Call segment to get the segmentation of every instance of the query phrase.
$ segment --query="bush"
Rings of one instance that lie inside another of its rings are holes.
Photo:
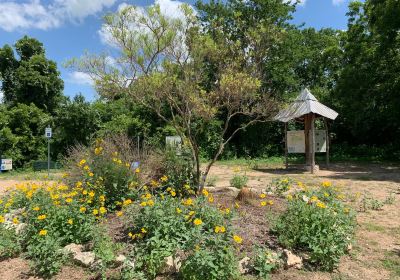
[[[21,249],[20,243],[13,229],[7,229],[1,226],[0,227],[0,260],[11,258],[16,256],[20,253]]]
[[[280,196],[284,193],[290,190],[293,182],[293,180],[289,178],[283,178],[279,179],[274,179],[269,186],[268,191],[271,191],[276,194]]]
[[[114,208],[116,202],[122,200],[128,196],[132,188],[138,186],[140,168],[131,171],[131,164],[134,160],[138,160],[138,154],[129,138],[125,135],[113,135],[102,140],[98,140],[89,148],[79,145],[75,147],[70,151],[69,156],[66,161],[66,165],[69,171],[69,175],[66,179],[70,185],[80,184],[96,192],[96,198],[103,196],[107,197],[106,207],[110,209]]]
[[[345,254],[349,245],[352,240],[355,228],[355,213],[345,206],[341,200],[344,196],[335,188],[325,182],[323,187],[317,190],[309,191],[301,191],[294,195],[289,197],[288,207],[285,213],[279,217],[274,230],[278,237],[279,242],[285,246],[292,249],[303,250],[310,255],[310,262],[324,270],[333,270],[337,265],[341,256]]]
[[[280,264],[280,256],[276,253],[267,248],[257,247],[255,250],[253,258],[253,266],[256,273],[261,279],[269,279],[269,277],[270,273],[279,268]]]
[[[248,181],[248,177],[245,175],[240,175],[236,174],[230,181],[231,188],[232,187],[240,189],[246,186],[246,185]]]
[[[135,243],[134,257],[137,271],[145,271],[148,277],[152,279],[163,269],[166,257],[177,255],[179,251],[183,251],[187,258],[183,260],[181,273],[184,279],[232,279],[235,274],[237,263],[233,265],[234,256],[231,249],[232,243],[232,232],[229,225],[232,214],[231,209],[218,209],[212,205],[213,198],[207,191],[203,191],[203,195],[198,198],[177,198],[176,189],[168,188],[165,193],[161,193],[156,197],[147,192],[142,194],[141,201],[132,204],[125,210],[127,231],[130,237]],[[195,278],[205,274],[212,272],[208,278]],[[207,257],[207,261],[201,261],[201,257]],[[240,241],[239,236],[235,240]],[[216,274],[219,277],[213,278]],[[196,276],[201,271],[201,275]],[[196,264],[197,268],[192,265]]]

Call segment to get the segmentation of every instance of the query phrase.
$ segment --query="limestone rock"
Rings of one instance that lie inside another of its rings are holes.
[[[239,261],[238,264],[239,271],[241,274],[245,274],[249,273],[251,269],[250,264],[250,259],[249,257],[245,257]]]
[[[25,223],[21,223],[17,225],[16,224],[15,231],[15,232],[17,236],[22,234],[25,230],[27,226],[27,224]]]
[[[170,257],[166,257],[164,261],[165,262],[162,271],[163,274],[170,273],[178,273],[180,270],[182,263],[181,258],[178,256],[174,257],[172,256],[168,256]]]
[[[84,249],[83,245],[75,244],[76,243],[72,243],[67,245],[63,248],[63,252],[66,254],[74,256],[79,253],[81,253]]]
[[[284,253],[284,257],[286,262],[286,267],[294,267],[298,269],[300,269],[303,267],[303,263],[302,258],[294,254],[290,251],[286,249],[282,252]]]
[[[95,254],[92,252],[79,252],[74,255],[73,259],[76,263],[85,267],[91,267],[95,262]]]

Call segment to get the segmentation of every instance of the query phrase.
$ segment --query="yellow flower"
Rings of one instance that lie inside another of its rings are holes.
[[[236,209],[240,208],[240,204],[237,202],[235,202],[235,207]]]
[[[93,211],[93,215],[98,215],[98,213],[99,213],[97,209],[94,209]]]
[[[184,187],[186,190],[190,190],[190,185],[186,184],[185,183]]]
[[[76,184],[76,187],[79,188],[84,184],[80,181],[79,180]]]
[[[168,177],[165,175],[163,176],[162,176],[160,180],[163,182],[164,182],[168,181]]]
[[[224,233],[226,230],[224,226],[216,226],[214,230],[216,234],[217,233]]]
[[[348,208],[344,208],[344,213],[348,214],[350,211],[350,209]]]
[[[131,231],[130,233],[129,231],[128,236],[132,238],[134,236]]]
[[[329,197],[330,196],[328,192],[327,194],[325,191],[324,196],[325,197]]]
[[[146,199],[149,199],[153,196],[149,193],[146,193],[145,196]]]
[[[324,181],[322,184],[323,187],[331,187],[332,185],[332,183],[328,181]]]
[[[179,208],[176,208],[176,212],[179,214],[183,211]]]
[[[117,211],[119,212],[116,212],[117,217],[121,217],[123,214],[123,212],[121,211]]]
[[[18,218],[14,217],[16,218],[13,218],[13,223],[15,224],[19,224],[19,222]]]
[[[74,200],[72,198],[68,198],[65,200],[67,203],[70,203]]]
[[[190,211],[188,215],[191,216],[193,216],[195,213],[195,211]]]
[[[230,212],[230,208],[226,208],[225,211],[226,214],[229,214]]]
[[[323,202],[319,201],[320,202],[317,202],[316,206],[320,208],[326,208],[326,206]]]
[[[48,235],[47,234],[47,230],[42,229],[42,230],[39,231],[39,235],[42,236]]]
[[[83,190],[82,193],[83,195],[87,195],[88,194],[87,190]]]
[[[171,191],[170,193],[172,197],[175,197],[176,196],[176,192],[175,191]]]
[[[312,202],[314,202],[318,200],[318,197],[316,196],[312,196],[310,200]]]
[[[262,199],[266,198],[266,194],[262,193],[261,195],[260,193],[260,198]]]
[[[132,200],[131,199],[127,199],[123,201],[123,205],[126,206],[130,205],[132,202]]]
[[[86,161],[87,160],[83,159],[79,162],[79,166],[83,166],[86,162]]]
[[[95,154],[98,155],[102,152],[103,148],[101,147],[96,147],[95,150]]]
[[[95,192],[94,191],[90,191],[89,194],[90,197],[94,197],[95,196]]]
[[[0,224],[5,222],[5,218],[4,217],[0,215]]]
[[[189,198],[187,199],[182,201],[182,204],[186,206],[194,205],[193,204],[193,202],[191,198]]]
[[[41,215],[37,217],[38,220],[42,220],[46,219],[46,215]]]
[[[36,206],[31,210],[38,211],[40,210],[40,207]]]
[[[82,213],[86,212],[86,207],[82,207],[84,206],[80,207],[80,212]]]
[[[266,206],[267,204],[267,202],[265,201],[261,201],[260,204],[262,206]]]
[[[269,205],[273,205],[275,203],[271,200],[269,200],[268,203]]]
[[[144,201],[140,203],[140,206],[145,207],[147,206],[147,202]]]
[[[105,200],[105,196],[104,195],[100,195],[102,196],[99,196],[99,200],[102,202],[106,201]]]
[[[142,228],[141,231],[143,234],[147,233],[147,230],[144,228]]]
[[[84,170],[87,170],[85,171],[89,170],[89,166],[87,165],[85,165],[84,168]]]
[[[211,195],[209,195],[208,200],[211,204],[212,203],[214,202],[214,197]]]
[[[91,177],[95,176],[94,175],[94,173],[91,172],[87,174],[90,176]]]
[[[135,171],[135,173],[140,173],[140,169],[138,168],[136,168]]]
[[[242,242],[242,238],[241,237],[237,235],[233,235],[233,239],[236,243],[241,244]]]
[[[154,201],[152,200],[148,200],[147,203],[148,206],[154,206]]]
[[[100,207],[99,209],[101,214],[105,214],[107,211],[105,207]]]
[[[203,190],[202,193],[205,197],[208,197],[209,196],[209,192],[207,190]]]
[[[73,225],[73,219],[68,219],[67,223],[71,225]]]
[[[289,196],[288,194],[286,198],[288,199],[286,200],[290,200],[289,201],[293,199],[293,196],[289,194]]]
[[[194,225],[198,226],[202,224],[202,220],[197,218],[193,221]]]

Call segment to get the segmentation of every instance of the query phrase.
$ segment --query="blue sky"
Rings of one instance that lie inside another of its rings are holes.
[[[63,63],[72,57],[79,57],[86,51],[97,53],[107,49],[107,45],[102,42],[100,32],[102,24],[102,15],[108,12],[116,11],[119,5],[126,3],[141,6],[153,5],[155,1],[137,0],[6,0],[0,0],[0,46],[7,44],[13,45],[18,39],[25,35],[36,38],[43,43],[46,49],[47,57],[57,62],[60,71],[65,84],[64,93],[68,96],[73,96],[80,92],[89,100],[96,98],[96,94],[91,85],[87,76],[82,73],[63,68]],[[347,20],[345,16],[349,0],[302,0],[294,16],[294,23],[299,24],[305,23],[305,27],[346,29]],[[167,13],[172,12],[180,2],[172,0],[157,0]],[[194,4],[195,0],[181,0],[190,4]]]

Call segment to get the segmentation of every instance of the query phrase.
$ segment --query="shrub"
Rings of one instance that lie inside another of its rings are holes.
[[[280,264],[280,256],[276,253],[267,248],[257,247],[256,246],[253,258],[253,266],[256,273],[259,278],[264,279],[269,279],[269,277],[270,273],[279,268]]]
[[[21,249],[20,243],[15,233],[14,229],[7,229],[1,226],[0,227],[0,260],[11,258],[16,256],[20,253]]]
[[[284,193],[290,190],[293,182],[292,179],[288,178],[280,178],[282,179],[277,178],[279,179],[274,179],[269,186],[268,190],[271,191],[276,194],[281,196]]]
[[[230,183],[231,187],[232,187],[240,189],[246,186],[246,185],[248,181],[248,177],[246,175],[242,175],[236,174],[230,181]]]
[[[96,197],[104,196],[108,198],[105,206],[111,209],[115,207],[115,202],[120,201],[128,196],[132,188],[138,185],[140,168],[131,171],[131,164],[138,156],[133,144],[127,136],[123,135],[114,135],[101,140],[97,140],[92,146],[87,148],[79,145],[75,147],[70,151],[69,156],[66,160],[66,165],[69,171],[69,176],[64,179],[71,185],[81,184],[90,189],[96,191]]]
[[[185,267],[182,271],[184,279],[232,279],[237,265],[232,266],[234,256],[230,248],[232,244],[232,232],[229,225],[232,214],[231,209],[218,209],[212,205],[213,197],[207,191],[203,191],[203,195],[198,198],[177,198],[177,193],[175,189],[167,188],[165,193],[161,193],[156,197],[147,192],[142,194],[141,201],[132,204],[125,210],[127,230],[131,239],[136,243],[134,254],[137,271],[145,271],[148,277],[152,279],[163,269],[166,257],[174,256],[180,251],[185,252],[187,259],[183,260],[182,266]],[[218,275],[218,278],[194,278],[199,271],[195,270],[200,268],[203,274],[212,271],[212,275]],[[207,257],[207,261],[200,262],[202,256]],[[198,264],[196,268],[192,265]]]
[[[343,194],[338,193],[337,189],[328,185],[317,190],[311,191],[302,191],[289,198],[288,208],[284,214],[280,216],[274,230],[278,237],[280,243],[289,248],[306,251],[310,256],[310,262],[324,270],[332,270],[338,263],[341,256],[345,254],[350,243],[353,237],[355,226],[355,216],[353,212],[342,203]]]

